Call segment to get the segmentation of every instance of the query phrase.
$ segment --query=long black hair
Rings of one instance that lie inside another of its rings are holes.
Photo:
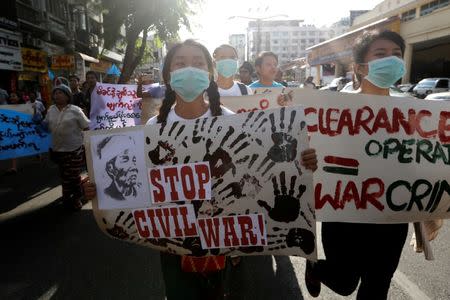
[[[191,39],[189,39],[181,43],[174,45],[168,52],[164,62],[162,75],[166,88],[165,97],[160,108],[157,118],[157,123],[161,123],[166,122],[169,113],[176,100],[176,94],[170,85],[170,67],[174,56],[179,49],[184,46],[193,46],[199,48],[203,53],[206,59],[209,73],[210,73],[210,84],[206,91],[209,99],[210,109],[213,116],[217,116],[222,115],[222,110],[220,106],[220,96],[217,85],[213,78],[214,70],[214,65],[210,54],[206,47],[199,43]]]
[[[403,38],[397,33],[389,30],[373,30],[371,31],[364,31],[361,36],[356,39],[353,48],[353,60],[355,64],[359,64],[364,63],[364,59],[369,50],[370,46],[376,41],[381,39],[388,40],[394,43],[400,47],[403,57],[405,49],[405,42]],[[353,88],[358,89],[361,83],[362,79],[361,74],[357,74],[354,71],[353,82]]]

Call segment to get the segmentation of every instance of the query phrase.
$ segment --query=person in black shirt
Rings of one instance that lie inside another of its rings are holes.
[[[93,71],[87,71],[86,74],[87,90],[85,92],[85,96],[84,98],[86,106],[87,115],[89,116],[90,112],[91,100],[91,95],[98,81],[98,74]]]
[[[80,80],[78,76],[74,75],[70,75],[69,78],[70,88],[73,96],[72,98],[72,102],[71,104],[75,105],[81,108],[85,113],[85,115],[87,111],[86,108],[86,104],[84,98],[84,93],[80,90],[79,86],[79,82]]]

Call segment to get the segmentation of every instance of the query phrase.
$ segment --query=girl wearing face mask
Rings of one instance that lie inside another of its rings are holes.
[[[163,77],[166,88],[164,99],[158,115],[148,120],[146,125],[152,125],[165,122],[170,123],[177,121],[190,120],[214,116],[222,116],[232,115],[233,112],[220,105],[220,97],[217,85],[214,80],[214,67],[212,59],[206,47],[192,40],[188,40],[172,47],[167,54],[163,69]],[[161,253],[161,264],[167,299],[224,299],[224,277],[226,261],[224,256],[201,257],[183,256]],[[305,168],[313,170],[317,169],[317,160],[314,149],[308,149],[302,153],[301,161]],[[94,198],[96,192],[95,185],[89,182],[85,183],[85,194],[88,199]],[[200,241],[190,243],[192,247],[201,247]]]
[[[244,84],[233,80],[235,75],[238,70],[238,57],[236,49],[230,45],[224,44],[214,50],[213,55],[215,66],[218,74],[217,83],[220,96],[234,96],[249,95],[253,94],[252,90]]]
[[[352,294],[361,280],[356,299],[362,300],[367,299],[387,299],[388,292],[392,277],[398,265],[403,247],[407,236],[408,224],[377,224],[355,223],[323,222],[322,227],[322,241],[326,259],[315,263],[308,261],[305,274],[306,285],[310,294],[316,298],[320,293],[320,284],[324,284],[337,293],[344,296]],[[356,40],[353,50],[355,80],[357,93],[365,94],[389,96],[389,87],[395,83],[404,75],[405,67],[402,59],[405,47],[404,39],[396,33],[391,31],[373,31],[364,32],[360,38]]]

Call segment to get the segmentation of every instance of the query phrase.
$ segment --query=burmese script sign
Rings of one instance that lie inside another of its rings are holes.
[[[303,108],[299,106],[240,114],[145,126],[89,132],[86,139],[90,177],[95,179],[98,197],[93,203],[95,217],[101,229],[110,236],[175,254],[212,255],[300,255],[312,259],[316,257],[315,236],[315,217],[313,203],[312,174],[300,165],[300,153],[309,147]]]
[[[142,108],[141,98],[137,97],[137,85],[107,84],[98,82],[91,96],[90,129],[92,130],[118,128],[140,125],[140,121]]]

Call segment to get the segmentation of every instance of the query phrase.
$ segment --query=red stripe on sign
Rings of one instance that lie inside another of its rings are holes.
[[[359,166],[359,162],[357,160],[353,159],[340,157],[334,156],[324,156],[326,157],[324,159],[326,163],[329,163],[343,166],[350,167],[357,167]]]

